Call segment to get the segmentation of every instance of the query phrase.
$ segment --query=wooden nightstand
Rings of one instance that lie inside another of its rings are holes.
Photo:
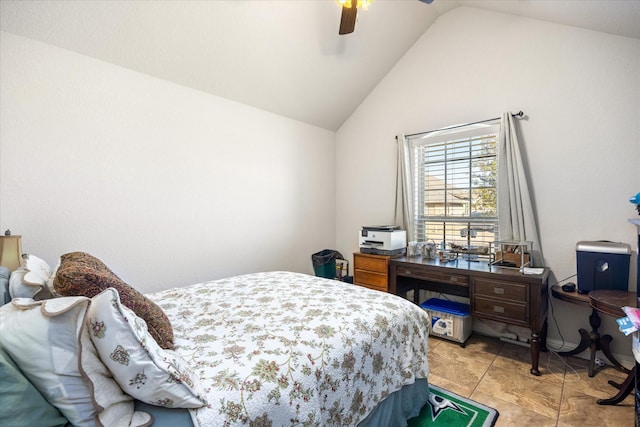
[[[388,292],[388,280],[389,256],[377,255],[362,253],[358,252],[353,254],[354,258],[354,284],[376,290]]]

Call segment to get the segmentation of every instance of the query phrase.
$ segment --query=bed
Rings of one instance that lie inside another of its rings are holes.
[[[407,419],[416,415],[428,399],[428,315],[416,305],[399,297],[345,283],[292,272],[266,272],[247,274],[144,295],[145,299],[159,308],[171,324],[173,336],[172,350],[153,347],[160,341],[141,334],[136,340],[142,343],[143,355],[162,355],[162,360],[172,360],[172,377],[183,380],[172,385],[189,391],[183,405],[163,405],[161,401],[139,399],[131,383],[119,382],[121,400],[126,400],[125,417],[131,425],[184,426],[405,426]],[[73,305],[86,305],[85,328],[78,333],[83,349],[96,349],[97,358],[85,362],[102,375],[101,381],[110,376],[118,377],[116,363],[101,352],[99,341],[91,337],[96,346],[91,346],[87,337],[98,330],[93,320],[99,318],[100,298],[111,298],[102,307],[124,316],[125,321],[107,328],[136,325],[143,333],[154,328],[153,321],[140,322],[133,312],[119,303],[124,298],[111,286],[92,296],[60,296],[44,303],[20,297],[0,308],[0,329],[4,328],[16,304],[31,305],[43,304],[37,313],[61,311],[62,298],[75,298]],[[1,330],[0,341],[12,360],[21,357],[7,348],[20,344],[1,337],[16,331]],[[104,411],[93,416],[99,425],[114,417]],[[86,350],[80,350],[80,376],[87,376],[84,367]]]

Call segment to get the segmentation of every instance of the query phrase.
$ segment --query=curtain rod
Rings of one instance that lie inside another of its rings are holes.
[[[461,124],[439,129],[405,135],[405,137],[411,137],[423,135],[438,131],[449,130],[461,127],[477,124],[493,121],[501,119],[501,117],[494,118],[473,122]],[[511,113],[512,117],[522,118],[524,115],[523,111],[519,111],[518,113]]]

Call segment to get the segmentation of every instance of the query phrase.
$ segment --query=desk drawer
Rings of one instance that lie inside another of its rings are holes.
[[[469,286],[469,276],[460,274],[449,273],[423,269],[416,267],[408,267],[400,266],[397,270],[397,275],[399,276],[412,277],[417,279],[441,283],[454,284],[464,286]]]
[[[372,272],[382,273],[386,276],[388,273],[388,258],[389,257],[358,254],[354,254],[354,269],[359,270],[364,270]]]
[[[361,286],[366,288],[383,292],[388,292],[388,291],[387,287],[382,287],[374,285],[369,284],[357,283],[358,286]]]
[[[368,271],[365,271],[357,269],[354,273],[354,284],[374,289],[381,290],[386,292],[388,289],[388,281],[386,273],[382,274]]]
[[[473,315],[484,315],[498,320],[503,319],[508,320],[512,323],[514,321],[526,323],[528,320],[527,305],[523,303],[522,304],[496,299],[490,299],[476,296],[474,299]]]
[[[528,301],[528,288],[526,284],[494,280],[489,280],[481,278],[474,278],[473,291],[474,296],[483,296],[491,298],[499,298],[523,303]]]

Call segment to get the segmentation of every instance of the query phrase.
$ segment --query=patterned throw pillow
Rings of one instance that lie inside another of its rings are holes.
[[[120,295],[122,304],[132,310],[146,322],[149,332],[160,346],[165,349],[173,349],[174,344],[173,331],[170,321],[161,308],[135,289],[124,282],[107,267],[103,262],[91,255],[83,252],[75,252],[66,254],[61,257],[60,265],[56,273],[53,284],[55,291],[61,295],[68,296],[80,295],[92,298],[108,288],[115,288]]]
[[[206,401],[198,379],[180,355],[173,351],[161,349],[148,332],[145,322],[132,311],[121,304],[117,289],[109,288],[93,298],[87,314],[87,326],[90,331],[91,339],[103,362],[109,369],[120,386],[126,393],[143,402],[154,405],[172,408],[197,408],[205,405]]]

